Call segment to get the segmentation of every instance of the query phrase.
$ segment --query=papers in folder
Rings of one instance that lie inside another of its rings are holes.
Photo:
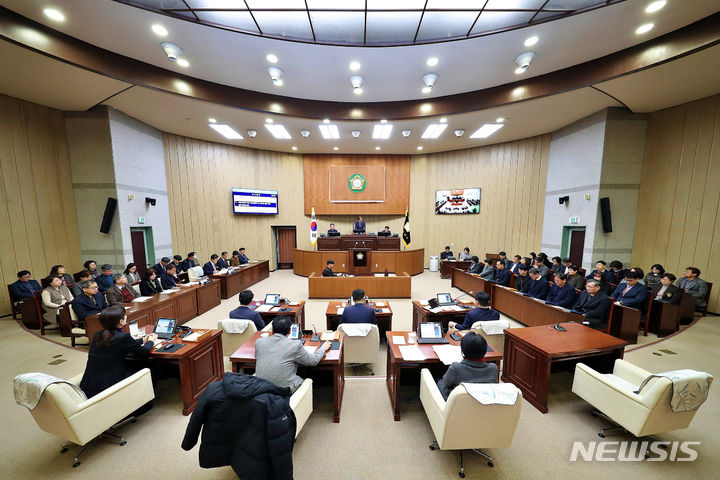
[[[417,345],[403,345],[398,347],[402,356],[403,360],[410,361],[421,361],[425,360],[425,357]]]
[[[386,306],[385,302],[375,302],[375,306],[378,307],[384,307]]]
[[[335,332],[331,331],[326,331],[321,334],[321,341],[331,341],[335,339]]]
[[[406,344],[405,337],[403,336],[392,336],[392,343],[398,345],[402,345]]]
[[[345,309],[344,307],[341,307],[337,309],[337,315],[342,315]]]
[[[381,308],[382,312],[380,313],[391,313],[390,309],[388,308]]]
[[[272,305],[264,304],[261,305],[255,308],[255,311],[260,312],[270,312],[270,311],[273,307]]]
[[[461,352],[461,347],[454,345],[433,345],[432,347],[434,351],[442,363],[446,365],[449,365],[455,362],[461,362],[463,359]]]
[[[144,302],[153,298],[154,297],[148,296],[141,296],[132,300],[132,302]]]

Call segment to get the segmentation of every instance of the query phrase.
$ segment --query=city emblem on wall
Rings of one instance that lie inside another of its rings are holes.
[[[356,258],[360,261],[364,258],[364,254],[361,252],[357,252],[356,254]]]
[[[348,186],[350,190],[356,193],[362,192],[366,187],[367,181],[363,175],[357,173],[352,175],[348,179]]]

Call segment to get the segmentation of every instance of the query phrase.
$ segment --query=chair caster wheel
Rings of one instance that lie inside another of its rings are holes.
[[[127,442],[124,440],[118,445],[123,446],[125,446]]]
[[[62,449],[60,451],[61,454],[64,453],[68,451],[68,448],[66,447],[62,447]]]
[[[605,438],[605,435],[602,433],[598,433],[598,436],[601,438]]]
[[[435,450],[435,447],[432,445],[430,445],[429,448],[432,452],[433,451]]]
[[[137,418],[134,418],[130,420],[130,423],[134,423],[133,424],[137,422]]]
[[[598,416],[596,412],[592,411],[594,412],[591,412],[591,416],[593,417],[597,417]]]
[[[370,374],[373,376],[376,374],[373,372]]]
[[[79,462],[75,462],[72,466],[74,468],[78,467],[81,463],[82,462],[77,461]]]
[[[459,474],[458,474],[460,478],[465,478],[465,474],[463,472],[459,472]]]
[[[494,467],[494,463],[489,461],[487,464],[490,468],[493,468]]]

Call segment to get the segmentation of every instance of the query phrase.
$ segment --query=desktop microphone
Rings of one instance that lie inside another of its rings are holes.
[[[310,340],[312,342],[316,342],[320,340],[320,336],[318,334],[315,326],[313,322],[312,325],[314,334],[312,336]]]

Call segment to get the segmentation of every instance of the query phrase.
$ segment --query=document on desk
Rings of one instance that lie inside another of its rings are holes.
[[[280,311],[282,307],[278,306],[274,306],[268,311],[273,312],[278,312]]]
[[[144,302],[153,298],[152,296],[139,296],[141,297],[136,297],[136,298],[131,301],[133,302]]]
[[[288,304],[291,306],[296,306],[300,305],[300,302],[298,301],[293,301]]]
[[[385,302],[375,302],[375,306],[378,307],[384,307],[386,306]]]
[[[435,307],[437,308],[428,309],[430,312],[436,314],[441,312],[444,311],[444,307]]]
[[[344,307],[339,307],[337,310],[337,315],[342,315],[345,309]]]
[[[433,345],[433,349],[436,354],[442,363],[446,365],[449,365],[455,362],[461,362],[463,359],[461,352],[461,347],[456,345]]]
[[[321,341],[330,341],[335,340],[335,332],[331,331],[326,331],[321,333]]]
[[[392,336],[392,343],[396,345],[402,345],[406,344],[405,337],[403,336]]]
[[[303,346],[304,349],[311,355],[313,355],[317,349],[319,347],[315,346]]]
[[[403,345],[398,347],[402,356],[403,360],[410,361],[420,361],[425,360],[425,357],[417,345]]]
[[[461,307],[457,305],[454,305],[446,307],[446,311],[463,311],[465,310]]]
[[[266,304],[264,304],[257,306],[255,309],[255,311],[260,312],[269,312],[272,308],[274,306]]]
[[[391,313],[391,310],[388,308],[381,308],[382,312],[380,313],[387,313],[387,314]]]

